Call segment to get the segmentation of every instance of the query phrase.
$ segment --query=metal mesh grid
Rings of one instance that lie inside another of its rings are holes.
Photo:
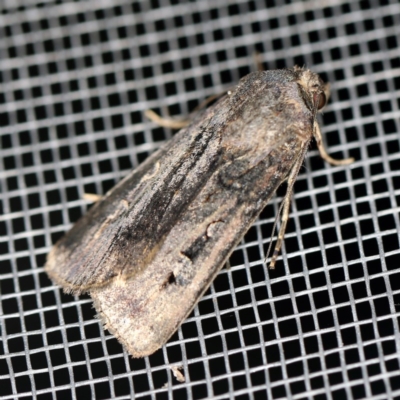
[[[0,71],[1,198],[0,279],[1,297],[0,398],[129,398],[352,399],[400,399],[399,347],[400,253],[399,247],[400,159],[399,117],[400,113],[400,4],[396,1],[259,1],[239,0],[189,1],[167,0],[137,1],[3,1],[0,12]],[[83,193],[103,193],[174,133],[143,118],[143,110],[153,109],[164,115],[186,115],[205,97],[226,90],[254,67],[253,54],[259,51],[267,69],[306,64],[332,83],[332,100],[323,117],[322,129],[330,154],[339,158],[353,155],[357,161],[349,167],[332,167],[323,163],[313,147],[296,184],[290,221],[281,258],[275,271],[266,271],[262,261],[283,189],[262,214],[230,259],[230,269],[224,269],[186,322],[162,350],[145,359],[131,359],[114,338],[96,321],[89,296],[71,297],[50,283],[43,269],[46,254],[53,244],[87,208]],[[186,383],[178,383],[171,373],[171,365],[182,365]]]

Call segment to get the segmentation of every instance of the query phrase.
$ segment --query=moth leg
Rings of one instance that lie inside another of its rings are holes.
[[[93,193],[84,193],[83,195],[83,199],[88,201],[91,202],[97,202],[101,200],[103,196],[102,195],[98,195]]]
[[[254,60],[254,63],[256,67],[256,71],[264,71],[263,64],[263,62],[262,57],[260,52],[256,51],[253,56]]]
[[[151,110],[145,110],[144,113],[148,119],[149,119],[154,122],[158,125],[165,128],[178,129],[180,129],[186,127],[190,122],[190,120],[180,120],[182,121],[172,119],[164,118],[161,117],[153,111]]]
[[[314,133],[314,137],[316,141],[319,151],[321,158],[322,158],[329,163],[333,165],[347,165],[352,163],[355,161],[353,157],[340,160],[335,159],[329,156],[326,151],[322,141],[322,137],[321,132],[319,126],[317,122],[315,122]]]
[[[285,196],[279,209],[278,217],[282,214],[281,221],[281,225],[278,234],[277,239],[271,259],[269,266],[270,269],[275,269],[275,264],[281,248],[285,233],[288,220],[289,219],[290,205],[293,192],[293,188],[296,181],[297,176],[302,165],[308,146],[308,141],[304,147],[300,155],[294,164],[291,170],[287,179],[287,190]],[[272,241],[267,252],[267,258],[270,251]],[[277,219],[274,224],[273,230],[274,232],[277,221]]]
[[[230,91],[224,91],[226,92],[222,92],[212,95],[211,95],[204,100],[198,105],[195,107],[191,114],[195,113],[205,108],[213,101],[221,97]]]
[[[169,118],[164,118],[159,116],[158,114],[151,110],[145,110],[144,113],[146,117],[157,124],[162,127],[174,129],[180,129],[186,127],[191,122],[191,118],[180,120]],[[221,97],[228,92],[224,92],[216,94],[210,96],[200,103],[191,113],[192,115],[203,109],[207,107],[209,103]]]

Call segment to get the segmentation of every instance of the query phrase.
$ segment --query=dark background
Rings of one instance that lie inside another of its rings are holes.
[[[400,221],[400,141],[399,132],[400,100],[400,5],[398,1],[251,1],[247,0],[181,1],[176,0],[132,1],[3,1],[0,6],[0,131],[1,149],[0,292],[0,398],[7,399],[169,398],[302,399],[399,399]],[[187,116],[205,97],[228,89],[255,67],[254,54],[259,51],[266,69],[305,64],[331,83],[332,98],[320,122],[329,154],[338,158],[353,156],[357,160],[349,167],[332,167],[322,161],[313,145],[298,179],[284,246],[275,271],[267,271],[262,262],[284,186],[255,224],[230,259],[230,269],[224,269],[189,318],[163,349],[145,359],[131,359],[111,334],[102,330],[88,296],[72,297],[51,284],[43,270],[46,255],[52,245],[89,206],[83,193],[104,193],[174,133],[147,120],[142,111],[152,109],[164,116]],[[170,365],[182,365],[186,383],[178,383],[171,373]]]

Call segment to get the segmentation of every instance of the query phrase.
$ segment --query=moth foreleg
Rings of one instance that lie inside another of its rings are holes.
[[[304,146],[300,155],[295,162],[291,170],[287,179],[287,190],[284,198],[279,209],[278,215],[276,220],[274,224],[273,231],[274,231],[276,226],[279,215],[282,215],[281,220],[281,225],[279,230],[277,239],[271,259],[269,266],[270,269],[274,269],[276,261],[280,251],[284,237],[289,216],[291,199],[292,197],[294,184],[296,181],[297,176],[302,165],[308,146],[308,141]],[[268,257],[271,247],[272,241],[266,254],[266,258]]]
[[[352,157],[340,160],[335,159],[330,156],[327,153],[324,146],[320,129],[318,124],[316,121],[314,128],[314,137],[316,141],[321,158],[322,158],[326,161],[332,165],[346,165],[350,164],[354,162],[354,158],[352,158]]]

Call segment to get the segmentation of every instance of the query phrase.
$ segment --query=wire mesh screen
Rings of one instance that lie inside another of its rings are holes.
[[[123,398],[352,399],[400,399],[400,248],[400,144],[399,127],[400,105],[400,3],[394,0],[326,1],[213,0],[193,1],[165,0],[14,1],[3,0],[0,6],[0,62],[1,208],[0,269],[1,299],[0,396],[4,399],[28,398],[51,399]],[[48,250],[90,206],[84,193],[103,194],[175,133],[144,118],[144,110],[152,109],[164,117],[186,117],[204,98],[230,89],[240,78],[255,69],[254,54],[259,53],[265,70],[305,64],[331,83],[331,100],[320,122],[328,152],[336,158],[355,157],[353,165],[333,167],[322,161],[314,145],[297,180],[285,242],[275,270],[267,270],[263,262],[285,187],[281,188],[260,216],[190,316],[162,349],[144,359],[133,359],[95,317],[90,296],[68,296],[50,282],[43,268]],[[178,365],[186,382],[178,382],[173,373]]]

